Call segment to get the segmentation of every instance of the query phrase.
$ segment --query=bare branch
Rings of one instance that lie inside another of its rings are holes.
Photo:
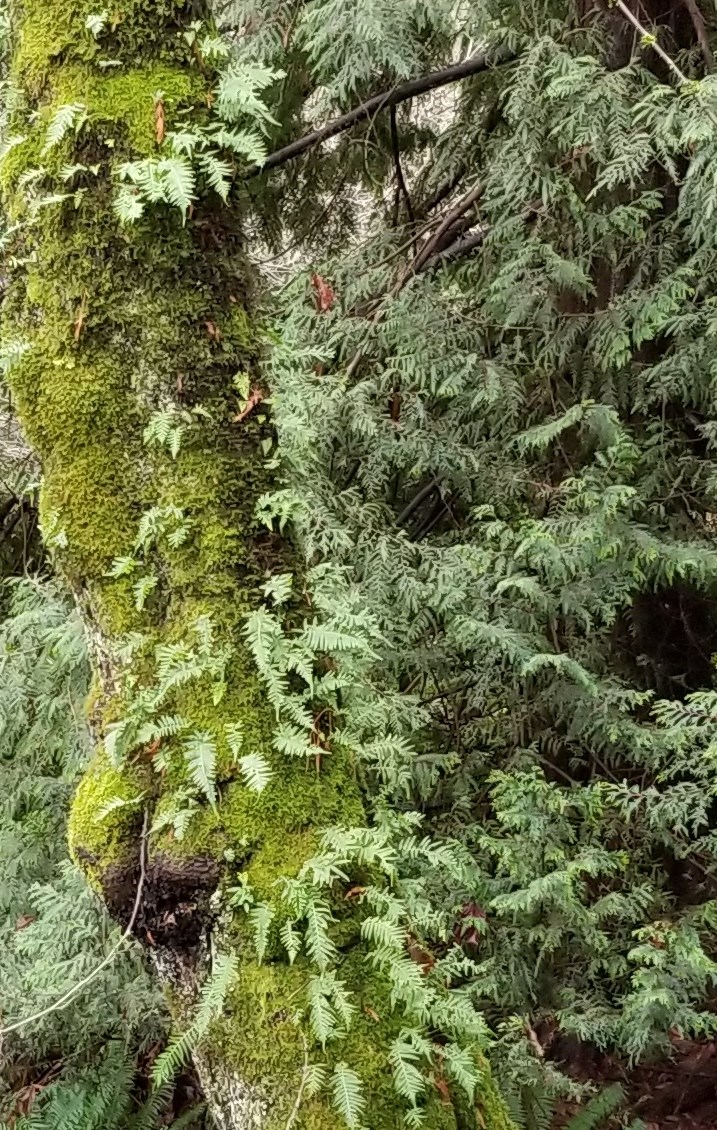
[[[705,20],[703,15],[696,0],[683,0],[685,7],[690,15],[705,62],[706,69],[710,72],[713,72],[715,68],[714,58],[710,46]]]
[[[483,185],[480,181],[473,189],[456,204],[454,208],[449,211],[433,236],[428,239],[419,251],[409,266],[406,278],[401,281],[403,286],[407,278],[420,271],[424,263],[429,259],[440,243],[441,238],[480,198],[485,190]]]
[[[452,66],[406,82],[388,91],[378,94],[321,128],[299,138],[268,156],[263,164],[251,166],[244,174],[243,179],[250,179],[288,162],[303,154],[308,150],[350,129],[358,123],[370,119],[376,114],[417,96],[488,70],[497,63],[489,61],[487,55],[480,53]]]

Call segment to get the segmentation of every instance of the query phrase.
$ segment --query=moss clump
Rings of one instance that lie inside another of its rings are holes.
[[[87,17],[98,12],[97,0],[76,0],[72,5],[63,0],[23,0],[23,18],[21,35],[13,60],[13,71],[16,81],[23,84],[36,98],[42,96],[49,72],[58,72],[78,64],[91,68],[97,68],[101,59],[115,58],[127,65],[148,59],[185,63],[190,58],[188,46],[182,37],[180,19],[185,6],[183,0],[116,0],[110,8],[107,28],[98,42],[86,27]]]
[[[298,1093],[305,1057],[312,1063],[325,1063],[331,1072],[339,1061],[346,1061],[362,1080],[366,1106],[362,1123],[373,1130],[401,1130],[405,1108],[396,1093],[388,1064],[388,1050],[401,1029],[403,1019],[395,1014],[386,980],[371,969],[360,949],[346,954],[336,974],[353,993],[357,1011],[347,1038],[331,1042],[324,1050],[297,1020],[297,1011],[302,1008],[309,973],[299,964],[291,968],[278,962],[260,966],[250,962],[243,963],[237,982],[230,995],[226,1016],[215,1025],[211,1034],[212,1050],[235,1067],[242,1079],[273,1096],[273,1104],[265,1130],[283,1130]],[[325,1094],[303,1102],[296,1125],[300,1130],[335,1130],[341,1122]],[[437,1091],[429,1090],[426,1101],[426,1130],[457,1130],[454,1107],[443,1103]]]
[[[101,890],[100,878],[111,864],[123,863],[132,852],[141,818],[141,797],[147,786],[146,775],[137,770],[118,770],[111,765],[104,751],[100,751],[95,757],[85,774],[76,794],[70,815],[68,834],[71,856],[85,871],[96,890]],[[106,808],[117,799],[126,803],[104,815]]]
[[[203,100],[205,89],[201,76],[159,63],[150,66],[136,67],[126,73],[119,72],[108,76],[91,72],[84,68],[63,68],[59,81],[55,87],[53,104],[47,107],[44,117],[49,121],[54,111],[61,105],[79,103],[87,108],[91,125],[100,136],[122,139],[138,154],[153,154],[157,149],[155,107],[155,98],[161,96],[166,116],[171,119],[178,110],[195,106]],[[102,130],[105,125],[111,126],[110,130]]]
[[[346,769],[340,758],[326,758],[320,775],[302,762],[292,761],[279,766],[272,782],[259,794],[238,781],[231,782],[222,791],[221,803],[216,812],[207,808],[195,819],[182,846],[183,853],[204,853],[212,847],[231,848],[238,859],[252,860],[257,876],[264,875],[263,887],[269,882],[269,860],[277,859],[277,875],[282,874],[281,849],[290,850],[293,835],[312,829],[363,823],[364,813],[358,792],[346,779]]]

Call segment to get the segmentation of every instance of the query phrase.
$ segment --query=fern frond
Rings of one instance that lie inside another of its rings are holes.
[[[183,742],[183,754],[192,781],[213,807],[217,805],[216,780],[216,763],[217,755],[216,744],[212,736],[207,732],[195,732]]]
[[[199,155],[198,162],[200,168],[204,173],[210,186],[215,190],[222,200],[226,203],[230,192],[233,172],[231,165],[209,151]]]
[[[85,120],[87,109],[83,103],[72,103],[60,107],[54,114],[48,127],[42,154],[46,153],[60,143],[73,128],[77,128]]]
[[[261,792],[269,783],[273,776],[273,770],[265,758],[257,753],[238,757],[238,763],[247,787],[256,792]]]
[[[332,1090],[334,1106],[350,1130],[358,1130],[365,1105],[362,1082],[360,1078],[344,1061],[336,1065],[332,1077]]]

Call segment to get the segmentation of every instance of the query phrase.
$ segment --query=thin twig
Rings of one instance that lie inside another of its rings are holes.
[[[285,1130],[291,1130],[295,1124],[299,1113],[305,1089],[309,1079],[308,1044],[304,1033],[299,1029],[303,1043],[304,1051],[304,1060],[301,1079],[294,1106],[286,1123]]]
[[[615,0],[615,5],[640,34],[643,44],[652,48],[674,74],[682,85],[689,84],[689,80],[670,56],[659,44],[655,34],[648,31],[638,19],[623,0]]]
[[[321,128],[303,136],[269,155],[263,163],[251,166],[244,174],[243,179],[250,179],[288,162],[303,154],[308,150],[350,129],[358,123],[370,119],[375,113],[388,109],[412,98],[488,70],[495,64],[489,61],[485,54],[479,53],[459,63],[399,85],[392,89],[378,94]]]
[[[118,943],[95,969],[52,1004],[33,1015],[0,1030],[0,1039],[7,1035],[28,1025],[52,1013],[60,1011],[69,1005],[113,961],[131,935],[140,909],[146,874],[146,850],[149,813],[145,809],[140,847],[140,873],[133,910],[128,925]]]

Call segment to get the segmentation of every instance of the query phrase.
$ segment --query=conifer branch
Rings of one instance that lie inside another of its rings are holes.
[[[350,111],[321,128],[303,136],[269,155],[263,163],[251,166],[244,174],[244,179],[250,179],[299,157],[308,150],[350,129],[358,123],[372,118],[375,114],[398,105],[412,98],[488,70],[494,65],[483,52],[456,64],[409,81],[372,97]]]
[[[392,288],[377,307],[370,322],[369,331],[384,318],[388,304],[397,297],[412,278],[423,271],[442,251],[441,241],[449,233],[456,236],[455,227],[484,193],[484,183],[479,182],[446,213],[435,233],[426,240]],[[349,380],[353,377],[365,354],[365,341],[358,349],[347,366],[345,377]],[[453,247],[453,239],[449,237],[449,246]]]
[[[62,1010],[71,1004],[83,990],[93,983],[104,969],[111,964],[131,935],[140,910],[146,875],[146,862],[149,813],[145,809],[140,845],[140,872],[134,904],[129,922],[119,941],[94,970],[50,1005],[34,1014],[8,1026],[0,1029],[0,1041],[7,1035],[51,1014]]]

